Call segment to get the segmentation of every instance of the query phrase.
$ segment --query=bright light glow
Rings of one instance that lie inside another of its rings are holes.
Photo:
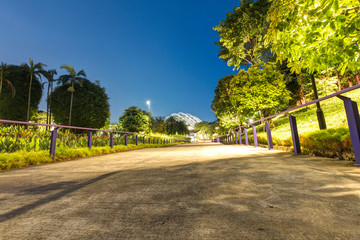
[[[146,103],[148,105],[150,105],[151,101],[150,103],[150,100],[147,100]]]
[[[255,121],[253,119],[249,119],[249,123],[251,123]]]

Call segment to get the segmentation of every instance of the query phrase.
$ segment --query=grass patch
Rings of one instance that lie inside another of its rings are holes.
[[[93,147],[91,150],[86,147],[82,148],[70,149],[72,148],[58,147],[56,150],[55,157],[53,161],[49,155],[49,151],[32,151],[28,152],[26,151],[22,151],[11,153],[4,153],[0,154],[0,170],[5,170],[30,166],[34,165],[38,165],[51,162],[56,162],[70,160],[80,158],[102,155],[112,153],[128,151],[139,149],[148,148],[158,148],[171,146],[176,145],[182,143],[172,143],[170,144],[141,144],[137,145],[130,144],[127,146],[121,145],[117,145],[112,148],[108,146],[104,147]]]
[[[319,130],[319,127],[316,114],[316,104],[291,112],[290,114],[296,117],[297,124],[301,147],[303,153],[320,156],[333,157],[337,157],[340,159],[354,160],[352,145],[343,101],[335,97],[321,102],[321,106],[326,120],[327,130]],[[288,116],[283,115],[273,119],[273,123],[271,129],[274,145],[278,147],[288,147],[292,148],[292,141],[289,120]],[[264,123],[256,126],[257,130],[258,142],[261,144],[267,145],[267,136],[264,130]],[[360,89],[358,89],[342,95],[350,98],[359,105],[360,103]],[[253,144],[252,128],[248,128],[249,142]]]

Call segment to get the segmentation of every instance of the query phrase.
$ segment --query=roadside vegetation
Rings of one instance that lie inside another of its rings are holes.
[[[122,145],[117,145],[112,148],[108,146],[98,147],[94,147],[90,149],[86,147],[76,148],[59,147],[56,151],[57,153],[53,160],[49,155],[49,151],[42,150],[38,151],[20,151],[13,153],[4,153],[0,154],[0,170],[6,170],[16,168],[26,167],[34,165],[38,165],[46,163],[57,162],[75,159],[80,158],[89,157],[107,154],[127,151],[140,149],[147,148],[155,148],[166,147],[176,145],[182,143],[160,144],[145,144],[139,143],[139,145],[130,144],[126,146]]]
[[[233,129],[279,112],[360,83],[360,59],[359,55],[360,49],[358,44],[360,40],[360,9],[358,0],[341,0],[319,1],[311,0],[286,2],[279,0],[241,0],[239,6],[234,6],[233,11],[226,14],[226,18],[213,28],[219,35],[219,52],[218,57],[234,69],[234,74],[220,79],[215,90],[215,94],[211,107],[217,118],[218,130],[212,132],[211,136],[215,137],[224,134],[234,134]],[[343,152],[351,152],[351,143],[343,103],[337,99],[331,99],[320,103],[321,107],[311,106],[292,113],[297,119],[300,141],[304,152],[320,155],[331,155],[343,158]],[[275,145],[288,147],[292,146],[291,136],[288,117],[282,116],[272,120],[272,133]],[[264,128],[261,124],[257,126],[259,132],[258,136],[261,143],[267,143]],[[355,91],[349,94],[354,101],[359,101],[359,91]],[[203,126],[198,126],[201,134]],[[316,111],[321,112],[317,118]]]

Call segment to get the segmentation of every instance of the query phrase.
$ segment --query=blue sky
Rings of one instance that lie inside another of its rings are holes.
[[[229,0],[218,1],[212,0],[184,1],[158,0],[105,0],[101,1],[79,0],[74,1],[64,0],[3,0],[0,9],[0,20],[2,27],[0,42],[0,60],[9,64],[20,64],[28,61],[31,56],[35,62],[42,62],[48,65],[48,69],[56,68],[59,74],[66,73],[59,67],[64,64],[72,64],[76,71],[84,69],[90,81],[99,80],[110,98],[111,112],[111,121],[115,123],[125,109],[133,104],[147,110],[146,100],[151,100],[151,111],[154,116],[167,116],[174,112],[184,112],[192,114],[206,121],[214,121],[215,117],[210,108],[217,82],[222,77],[233,73],[232,68],[217,57],[218,47],[213,43],[218,40],[218,34],[213,29],[239,1]],[[44,96],[39,109],[45,109]]]

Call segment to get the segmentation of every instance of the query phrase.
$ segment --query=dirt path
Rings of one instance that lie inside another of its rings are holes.
[[[360,239],[360,168],[354,167],[352,163],[330,159],[305,156],[294,156],[290,153],[243,146],[229,146],[213,144],[185,145],[159,149],[146,149],[20,169],[0,173],[0,239]]]

